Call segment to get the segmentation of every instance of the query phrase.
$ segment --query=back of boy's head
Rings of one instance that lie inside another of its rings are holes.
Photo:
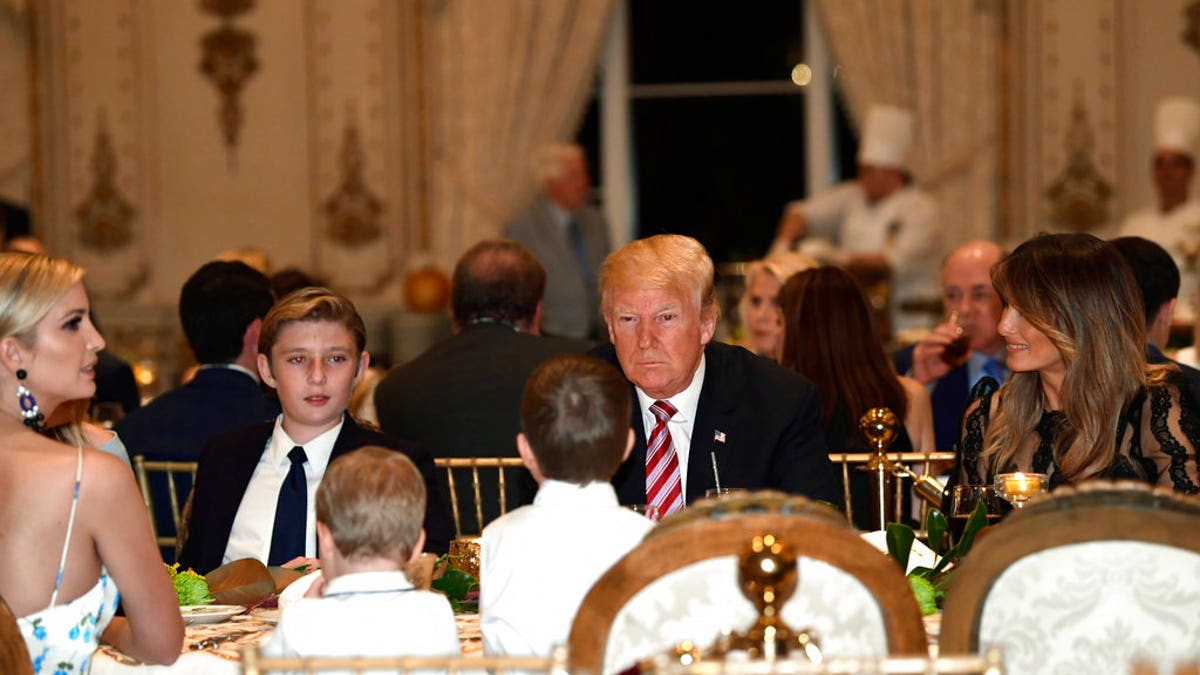
[[[269,281],[265,275],[240,262],[213,261],[202,266],[188,278],[181,290],[179,302],[179,314],[186,338],[197,360],[202,364],[232,362],[240,356],[246,327],[255,320],[263,318],[273,305],[274,299]]]
[[[336,459],[330,464],[317,490],[315,508],[316,518],[329,529],[337,549],[348,560],[372,558],[384,558],[401,563],[408,561],[419,538],[425,514],[426,490],[423,476],[410,459],[402,453],[377,446],[365,446]]]
[[[579,484],[610,480],[623,460],[629,434],[632,393],[628,382],[613,365],[592,357],[573,354],[554,357],[541,364],[530,376],[525,387],[520,411],[522,428],[543,475],[550,479]]]
[[[350,300],[323,287],[306,287],[293,292],[278,301],[265,316],[259,335],[258,352],[270,358],[272,348],[277,341],[280,333],[287,325],[299,321],[327,321],[337,323],[345,327],[353,335],[358,355],[364,351],[366,343],[365,324]]]

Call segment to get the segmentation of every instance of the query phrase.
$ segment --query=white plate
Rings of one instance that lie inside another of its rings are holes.
[[[191,606],[181,606],[180,611],[186,625],[217,623],[226,620],[245,611],[244,607],[237,605],[195,605]]]

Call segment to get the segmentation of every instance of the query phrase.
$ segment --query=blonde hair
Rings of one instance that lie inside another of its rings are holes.
[[[357,354],[361,354],[365,350],[366,340],[365,324],[350,300],[323,287],[306,287],[293,292],[278,301],[267,313],[263,320],[259,335],[258,352],[270,358],[272,349],[284,327],[297,321],[326,321],[340,324],[350,332],[354,340]]]
[[[751,298],[751,289],[756,278],[760,275],[768,275],[780,283],[781,287],[795,274],[805,270],[815,268],[819,266],[818,262],[806,254],[788,251],[771,255],[766,258],[753,261],[746,264],[743,275],[744,279],[744,291],[737,306],[739,320],[744,324]]]
[[[377,446],[364,446],[337,459],[330,464],[318,488],[315,501],[316,519],[328,527],[338,551],[349,560],[380,557],[403,563],[410,558],[420,536],[426,509],[426,489],[423,476],[411,460],[402,453]]]
[[[1111,465],[1116,452],[1116,421],[1129,401],[1146,385],[1164,380],[1167,370],[1160,366],[1147,366],[1145,329],[1138,287],[1120,253],[1110,244],[1087,234],[1040,235],[1028,240],[994,266],[991,275],[996,292],[1030,324],[1049,339],[1061,355],[1065,371],[1061,394],[1064,427],[1051,448],[1057,472],[1070,484],[1098,475]],[[993,474],[1005,469],[1041,420],[1046,403],[1039,372],[1014,372],[999,392],[1001,403],[985,435],[983,457]]]
[[[601,308],[606,317],[612,312],[612,294],[619,291],[649,289],[674,291],[685,297],[691,296],[702,316],[710,312],[714,321],[721,311],[716,299],[713,262],[700,242],[690,237],[672,234],[664,234],[633,241],[609,255],[603,264],[600,276]]]
[[[15,337],[28,345],[32,345],[36,327],[55,305],[73,286],[81,281],[84,275],[84,269],[65,260],[42,255],[23,253],[2,253],[0,257],[0,337]]]

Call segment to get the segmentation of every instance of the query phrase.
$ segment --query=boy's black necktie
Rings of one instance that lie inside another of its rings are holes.
[[[307,457],[303,447],[295,446],[288,454],[291,466],[279,492],[267,565],[277,566],[305,554],[305,542],[307,514],[307,482],[304,467]]]

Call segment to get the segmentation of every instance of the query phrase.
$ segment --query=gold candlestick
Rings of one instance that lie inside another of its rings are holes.
[[[874,529],[881,530],[887,526],[887,506],[893,499],[894,487],[890,478],[896,467],[886,456],[886,451],[895,439],[897,424],[897,419],[889,408],[877,407],[869,410],[860,418],[859,429],[872,445],[874,453],[862,470],[872,474],[874,479],[871,498],[872,524]]]

